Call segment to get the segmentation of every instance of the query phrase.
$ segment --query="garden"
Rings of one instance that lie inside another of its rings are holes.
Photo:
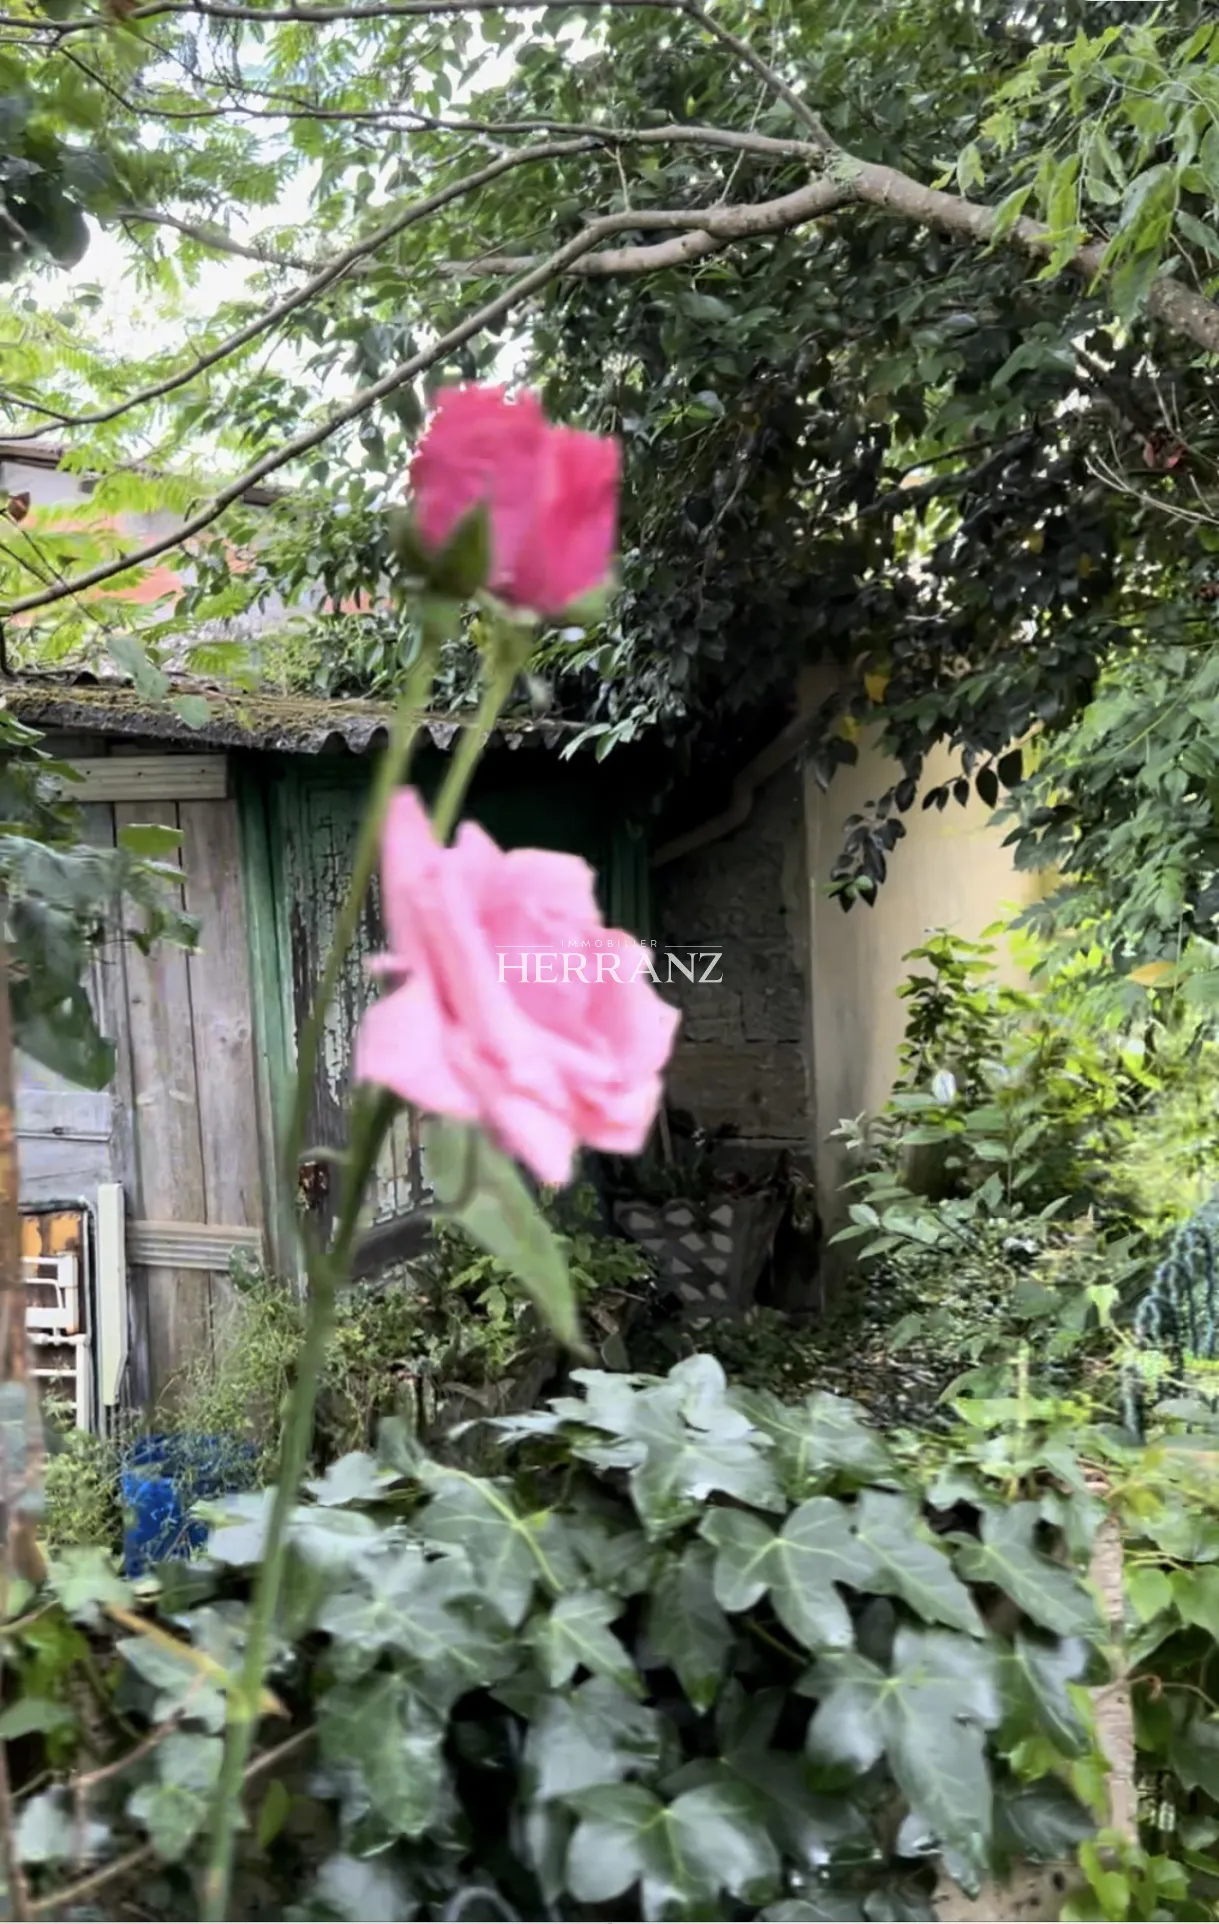
[[[15,0],[0,26],[1,677],[119,679],[202,740],[213,706],[265,689],[380,702],[390,716],[274,1134],[291,1263],[232,1262],[229,1321],[161,1405],[87,1428],[37,1390],[22,1287],[21,1065],[100,1092],[120,1071],[95,1003],[99,956],[194,949],[178,830],[153,817],[91,842],[70,758],[0,705],[0,1907],[9,1918],[377,1919],[1204,1919],[1219,1916],[1219,670],[1214,356],[1219,350],[1219,31],[1199,6],[891,0],[865,11],[677,0],[533,9],[461,1]],[[648,1238],[624,1236],[608,1174],[666,1142],[678,1012],[647,976],[506,980],[496,955],[606,939],[638,958],[637,931],[608,928],[590,864],[560,849],[500,845],[466,808],[496,730],[546,718],[598,766],[656,744],[655,827],[688,833],[694,776],[725,793],[790,718],[804,671],[833,674],[798,752],[818,792],[877,750],[886,783],[844,819],[820,905],[880,930],[923,819],[976,807],[1038,893],[984,930],[944,926],[933,897],[899,984],[903,1043],[876,1113],[816,1119],[841,1154],[842,1189],[812,1197],[826,1286],[810,1306],[682,1320]],[[368,1275],[359,1254],[387,1146],[406,1123],[428,1179],[406,1262]],[[310,1133],[355,943],[378,924],[334,1143]],[[81,488],[68,505],[6,484],[29,447]],[[419,775],[427,729],[447,717],[456,742],[435,785]],[[89,262],[117,248],[129,314]]]

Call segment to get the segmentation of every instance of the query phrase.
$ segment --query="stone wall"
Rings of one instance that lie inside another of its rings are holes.
[[[683,1021],[667,1080],[669,1107],[690,1112],[698,1126],[713,1132],[727,1126],[737,1137],[761,1148],[810,1148],[809,1082],[808,895],[802,780],[795,767],[787,767],[756,793],[749,818],[736,831],[666,865],[654,875],[657,949],[723,951],[718,983],[688,982],[678,974],[661,992],[681,1005]],[[657,961],[662,983],[667,970]]]

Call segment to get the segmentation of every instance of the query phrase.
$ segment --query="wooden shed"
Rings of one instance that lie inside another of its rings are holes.
[[[297,1042],[345,888],[371,767],[391,718],[384,704],[206,692],[209,721],[192,729],[170,708],[116,683],[67,684],[47,678],[6,683],[8,708],[78,769],[86,836],[108,845],[124,826],[154,822],[180,830],[184,907],[201,925],[194,953],[162,945],[146,958],[134,944],[113,942],[98,959],[92,986],[101,1026],[117,1045],[117,1077],[104,1093],[81,1091],[25,1059],[18,1064],[18,1137],[30,1276],[66,1278],[71,1255],[76,1296],[55,1296],[57,1350],[47,1368],[76,1369],[78,1420],[100,1422],[117,1403],[146,1406],[168,1392],[181,1369],[210,1348],[229,1293],[232,1252],[284,1274],[294,1261],[290,1224],[275,1212],[279,1140]],[[612,791],[585,759],[562,760],[563,725],[539,721],[505,724],[489,742],[466,810],[505,846],[541,845],[584,855],[597,871],[606,916],[642,935],[648,928],[646,843],[617,798],[630,789],[619,762]],[[373,896],[327,1027],[310,1119],[311,1143],[323,1148],[339,1142],[352,1034],[372,989],[363,962],[381,946],[378,904]],[[413,1207],[422,1181],[417,1149],[404,1122],[381,1161],[372,1202],[373,1220]],[[461,724],[429,716],[412,778],[432,792]],[[326,1210],[321,1163],[316,1203]]]

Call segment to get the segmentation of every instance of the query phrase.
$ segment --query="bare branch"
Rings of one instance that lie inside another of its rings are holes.
[[[814,142],[763,135],[751,131],[716,127],[698,123],[673,123],[653,128],[626,128],[595,122],[564,122],[545,119],[493,122],[435,117],[405,107],[394,111],[411,119],[420,130],[482,135],[493,138],[513,134],[547,133],[557,136],[582,137],[607,147],[658,144],[687,144],[754,154],[761,158],[803,160],[820,167],[825,163],[824,150]]]
[[[119,224],[146,223],[171,228],[210,250],[244,258],[262,265],[314,274],[319,271],[319,263],[307,261],[298,256],[279,254],[256,243],[245,245],[210,225],[200,225],[154,209],[131,208],[119,210],[113,217]]]
[[[445,17],[503,10],[504,0],[356,0],[356,4],[304,4],[266,8],[234,0],[150,0],[123,17],[128,28],[145,20],[178,15],[251,21],[269,24],[354,22],[364,19],[404,17]],[[685,12],[683,0],[560,0],[560,4],[574,12],[594,12],[609,8],[620,10],[643,8],[672,13]],[[111,22],[102,14],[87,14],[63,21],[46,23],[45,29],[56,42],[70,34],[106,29]],[[0,24],[43,32],[45,24],[31,17],[0,15]],[[510,0],[515,10],[542,11],[554,4],[554,0]]]
[[[352,266],[373,253],[410,226],[521,164],[589,150],[590,142],[577,140],[566,142],[553,142],[515,150],[468,176],[412,203],[366,238],[333,257],[307,281],[176,374],[149,385],[109,407],[82,413],[65,421],[63,425],[90,426],[109,422],[138,407],[156,401],[191,381],[260,336],[341,278]],[[7,435],[8,440],[34,439],[45,430],[37,428]]]
[[[829,162],[824,178],[777,200],[729,208],[710,208],[691,215],[651,216],[652,223],[700,229],[677,240],[605,251],[570,265],[564,272],[588,277],[627,276],[690,263],[750,236],[790,229],[848,202],[867,205],[910,222],[984,245],[993,238],[998,210],[927,186],[892,168],[842,154]],[[1219,305],[1173,278],[1159,278],[1148,295],[1148,311],[1172,331],[1189,339],[1208,353],[1219,354]],[[530,264],[529,258],[492,255],[445,264],[440,270],[460,279],[523,272]],[[1004,231],[1004,243],[1035,255],[1047,253],[1055,238],[1045,224],[1024,215]],[[1104,245],[1091,241],[1080,247],[1065,266],[1088,284],[1105,276]],[[634,225],[644,227],[647,216],[637,215]]]
[[[498,295],[469,314],[431,346],[399,364],[317,425],[265,456],[225,488],[176,531],[55,586],[3,605],[0,618],[9,618],[92,588],[118,575],[178,549],[217,520],[254,485],[312,450],[353,420],[508,313],[515,305],[563,273],[569,263],[595,247],[604,236],[636,224],[638,215],[614,215],[590,224],[584,231]]]
[[[743,60],[792,110],[811,131],[817,147],[826,155],[840,151],[819,117],[782,78],[747,42],[714,21],[695,0],[682,0],[681,12]]]

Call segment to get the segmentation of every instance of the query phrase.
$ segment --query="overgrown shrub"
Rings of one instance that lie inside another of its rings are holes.
[[[697,1356],[659,1380],[581,1371],[578,1393],[496,1425],[511,1454],[499,1475],[484,1479],[428,1458],[400,1423],[384,1430],[379,1454],[344,1457],[296,1508],[271,1686],[288,1721],[268,1714],[264,1737],[285,1787],[246,1837],[238,1895],[248,1906],[272,1838],[281,1915],[322,1918],[929,1918],[937,1876],[973,1886],[1014,1859],[1058,1860],[1096,1827],[1086,1802],[1100,1780],[1084,1684],[1103,1676],[1099,1607],[1079,1576],[1096,1514],[1081,1482],[1063,1487],[1067,1456],[1033,1426],[1000,1463],[981,1437],[952,1464],[895,1455],[849,1404],[822,1394],[796,1406],[726,1386],[718,1364]],[[229,1500],[204,1562],[165,1577],[160,1612],[175,1641],[126,1633],[117,1646],[125,1715],[158,1734],[122,1772],[99,1769],[74,1805],[55,1787],[29,1797],[22,1825],[39,1902],[82,1844],[113,1861],[142,1845],[169,1870],[156,1895],[160,1916],[195,1916],[194,1855],[218,1761],[223,1676],[242,1643],[248,1578],[262,1551],[266,1498]],[[136,1601],[95,1556],[77,1554],[53,1574],[61,1612],[94,1627]],[[276,1765],[283,1741],[312,1753],[308,1770]]]
[[[512,1379],[538,1357],[550,1376],[558,1359],[526,1298],[512,1285],[510,1271],[450,1223],[437,1227],[420,1262],[382,1282],[357,1285],[343,1294],[327,1348],[315,1441],[318,1464],[373,1443],[379,1420],[392,1414],[427,1432],[443,1414],[444,1403]],[[293,1291],[276,1279],[250,1273],[240,1277],[231,1324],[220,1332],[217,1359],[200,1360],[181,1385],[175,1425],[195,1433],[237,1437],[258,1447],[260,1474],[269,1475],[278,1451],[281,1416],[303,1332],[303,1307]],[[616,1329],[626,1305],[646,1298],[654,1285],[650,1259],[639,1246],[600,1231],[592,1189],[580,1187],[549,1200],[547,1210],[566,1257],[570,1277],[593,1330],[605,1337]]]
[[[75,1428],[72,1410],[49,1405],[45,1412],[48,1448],[44,1466],[42,1534],[52,1553],[73,1546],[98,1545],[116,1548],[123,1532],[119,1481],[122,1451],[114,1440]]]

